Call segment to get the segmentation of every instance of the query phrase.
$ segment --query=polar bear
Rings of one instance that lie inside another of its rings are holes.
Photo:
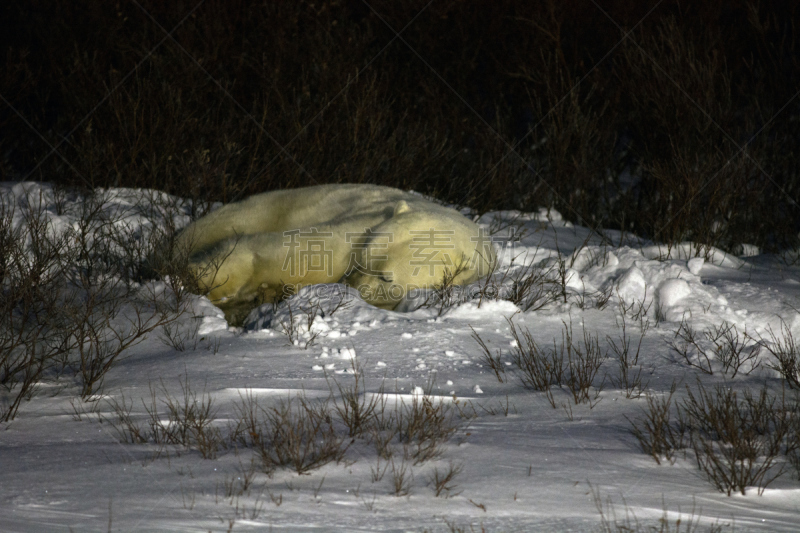
[[[418,195],[383,186],[356,184],[331,184],[263,193],[222,207],[189,225],[177,238],[177,245],[189,253],[190,265],[213,302],[224,310],[229,320],[264,302],[273,301],[306,285],[341,282],[356,288],[367,302],[384,309],[394,309],[411,290],[435,287],[447,276],[454,285],[468,284],[488,274],[496,259],[490,240],[480,227],[453,209],[439,205]]]

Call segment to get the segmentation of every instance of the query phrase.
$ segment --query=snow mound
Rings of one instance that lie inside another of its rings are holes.
[[[677,322],[690,317],[701,318],[707,315],[710,322],[712,316],[735,323],[741,319],[715,287],[704,285],[699,275],[707,259],[690,256],[694,245],[690,242],[668,249],[662,246],[653,246],[641,249],[622,247],[611,251],[599,246],[585,246],[567,258],[567,270],[566,287],[576,293],[589,294],[594,291],[606,292],[625,309],[634,312],[644,311],[645,315],[669,322]],[[709,249],[707,262],[725,268],[738,268],[742,261],[715,249]]]
[[[678,322],[687,317],[699,318],[705,315],[716,315],[721,318],[735,319],[734,311],[728,308],[728,301],[713,287],[705,286],[697,275],[691,273],[684,262],[667,262],[639,259],[621,275],[617,283],[617,291],[623,307],[640,307],[648,310],[655,317],[658,313],[661,319],[670,322]],[[634,251],[629,252],[627,259],[636,255]]]
[[[519,308],[511,302],[506,300],[488,300],[480,303],[476,302],[467,302],[460,305],[447,314],[447,318],[452,318],[470,320],[477,320],[500,316],[510,316],[520,311]]]
[[[195,296],[192,303],[193,316],[202,320],[197,333],[202,336],[220,330],[227,330],[228,324],[222,310],[215,306],[205,297]]]
[[[687,261],[687,267],[690,272],[695,275],[699,276],[703,266],[705,262],[705,259],[701,257],[695,257]]]
[[[661,306],[672,307],[676,305],[684,298],[692,293],[692,290],[687,282],[684,280],[675,278],[663,281],[658,288],[658,301]]]
[[[650,303],[647,299],[647,282],[641,270],[637,266],[632,266],[621,275],[616,285],[616,292],[619,299],[622,300],[641,303],[647,305]]]
[[[642,248],[641,252],[646,258],[651,259],[665,260],[670,259],[682,259],[687,260],[697,256],[703,257],[710,263],[716,266],[738,269],[745,265],[744,261],[715,247],[691,242],[684,242],[673,246],[661,245],[654,245]]]

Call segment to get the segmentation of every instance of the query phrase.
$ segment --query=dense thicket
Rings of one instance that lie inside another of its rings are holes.
[[[72,186],[151,187],[190,197],[228,201],[273,188],[332,182],[372,182],[423,191],[479,210],[552,206],[577,223],[628,230],[662,241],[694,240],[733,250],[744,241],[774,250],[796,245],[800,222],[798,160],[800,141],[800,57],[796,21],[800,5],[793,1],[708,0],[701,2],[610,0],[489,0],[279,1],[209,0],[204,2],[29,0],[3,3],[2,64],[0,76],[0,180],[37,179]]]

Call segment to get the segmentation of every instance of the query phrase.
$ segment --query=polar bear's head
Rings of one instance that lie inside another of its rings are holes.
[[[433,212],[427,209],[416,210],[401,200],[395,207],[393,216],[386,221],[366,231],[362,239],[354,245],[349,268],[342,281],[358,290],[366,301],[380,308],[393,309],[409,294],[416,290],[434,288],[445,280],[454,285],[465,285],[487,274],[495,256],[488,238],[473,224],[466,219],[459,220],[448,212]]]

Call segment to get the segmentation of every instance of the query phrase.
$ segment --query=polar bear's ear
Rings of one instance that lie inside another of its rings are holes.
[[[396,205],[394,209],[394,215],[396,216],[411,211],[411,209],[407,203],[403,200],[400,200]]]

